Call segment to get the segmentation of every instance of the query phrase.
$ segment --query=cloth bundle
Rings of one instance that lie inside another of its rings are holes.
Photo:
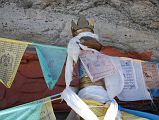
[[[85,99],[94,100],[103,103],[110,102],[110,105],[108,109],[103,118],[105,120],[115,120],[118,114],[118,106],[114,99],[115,96],[118,96],[119,99],[125,101],[147,100],[151,100],[151,98],[150,94],[147,89],[144,81],[144,77],[142,73],[143,71],[142,72],[141,62],[137,62],[130,59],[121,58],[101,55],[102,54],[93,49],[87,47],[80,44],[80,40],[78,40],[82,37],[87,36],[94,38],[98,40],[98,38],[95,34],[88,32],[84,32],[82,33],[70,40],[69,44],[68,45],[68,55],[66,64],[65,75],[66,87],[62,94],[62,97],[73,110],[84,119],[89,120],[89,119],[93,120],[97,120],[98,118],[80,98]],[[80,77],[87,73],[87,74],[93,82],[98,81],[98,79],[104,78],[106,89],[100,86],[87,86],[79,91],[78,96],[69,88],[70,83],[72,80],[73,66],[73,62],[77,63],[78,57],[79,57],[83,65],[86,72],[82,72],[80,73]],[[90,53],[90,57],[89,54],[83,55],[81,58],[80,56],[83,51]],[[104,60],[98,63],[98,61],[102,59]],[[105,64],[108,67],[103,67]],[[99,63],[103,63],[103,66],[101,64]],[[103,70],[99,69],[101,68],[105,70]],[[141,88],[137,86],[139,86],[140,84]],[[110,74],[105,74],[105,73],[109,73]],[[140,91],[142,92],[137,92]],[[70,113],[71,114],[74,112]],[[77,115],[72,115],[75,116]]]
[[[98,36],[90,32],[84,32],[82,33],[81,33],[77,36],[70,40],[69,44],[68,45],[68,55],[66,64],[65,73],[66,88],[65,89],[62,93],[61,96],[73,110],[77,113],[83,118],[87,120],[98,120],[97,116],[95,115],[83,101],[69,88],[70,82],[72,81],[73,65],[73,61],[77,62],[79,54],[80,54],[80,48],[84,50],[90,50],[96,52],[97,52],[96,50],[88,48],[85,46],[81,45],[79,40],[81,37],[88,36],[94,38],[98,40]],[[104,120],[115,120],[116,116],[117,116],[118,106],[117,104],[113,99],[109,108],[108,107],[108,111],[105,115]],[[106,91],[101,89],[102,88],[98,88],[98,90],[102,91],[106,93]],[[91,98],[94,97],[93,93],[91,97]],[[100,100],[104,101],[101,99],[100,99]],[[106,101],[105,99],[104,102]]]
[[[89,107],[91,111],[93,111],[98,118],[98,120],[104,120],[104,116],[108,109],[110,105],[109,103],[105,104],[100,103],[93,100],[82,99]],[[118,120],[131,120],[129,119],[134,120],[148,120],[148,119],[141,117],[135,115],[124,111],[121,111],[119,110],[117,115],[115,119]],[[79,116],[72,110],[68,116],[66,120],[82,120],[84,119]]]

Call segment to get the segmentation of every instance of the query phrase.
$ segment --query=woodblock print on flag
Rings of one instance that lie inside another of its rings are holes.
[[[0,81],[8,88],[10,88],[13,82],[18,68],[22,57],[29,43],[28,42],[24,42],[12,40],[7,39],[3,38],[0,38]]]

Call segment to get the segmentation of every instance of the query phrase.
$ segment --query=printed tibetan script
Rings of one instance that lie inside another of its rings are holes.
[[[110,56],[107,56],[98,52],[88,51],[82,51],[79,57],[80,57],[81,61],[82,62],[85,69],[88,75],[92,81],[93,82],[97,81],[108,76],[110,76],[114,74],[116,70],[115,67],[109,57]]]
[[[12,43],[14,42],[3,41],[0,41],[0,80],[6,87],[10,88],[15,76],[19,65],[22,57],[26,48],[28,44],[16,42]]]
[[[132,60],[120,60],[121,65],[123,73],[124,79],[124,89],[137,89],[136,75],[134,69],[134,68]]]

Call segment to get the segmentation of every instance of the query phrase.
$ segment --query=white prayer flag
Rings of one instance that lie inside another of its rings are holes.
[[[129,101],[146,100],[151,100],[151,98],[150,94],[147,89],[145,83],[142,69],[141,62],[136,62],[131,60],[131,63],[130,60],[125,60],[123,61],[122,59],[121,64],[123,72],[124,80],[124,87],[122,91],[118,96],[119,100],[125,101]],[[134,71],[136,72],[133,72]]]
[[[81,63],[82,62],[85,69],[88,75],[92,81],[93,82],[97,81],[108,76],[110,76],[115,73],[116,70],[115,67],[111,61],[109,57],[109,56],[102,54],[98,52],[90,51],[85,51],[83,50],[80,55],[79,58],[81,59]]]

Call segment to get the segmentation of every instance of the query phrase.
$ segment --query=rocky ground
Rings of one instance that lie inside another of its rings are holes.
[[[93,18],[96,22],[95,31],[100,37],[100,42],[104,45],[112,45],[124,50],[131,50],[139,52],[142,52],[146,50],[149,50],[153,52],[153,59],[159,60],[159,0],[0,0],[0,37],[4,37],[13,39],[43,43],[55,45],[66,46],[68,42],[72,37],[70,27],[72,19],[77,20],[80,14],[85,15],[88,19]]]

